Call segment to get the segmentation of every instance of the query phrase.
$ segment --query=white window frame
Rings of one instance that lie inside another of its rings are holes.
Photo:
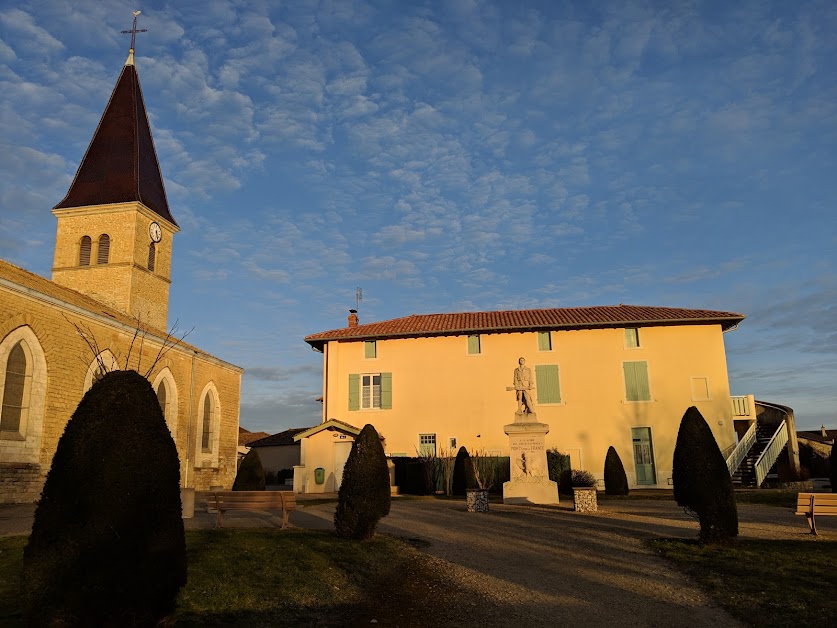
[[[105,349],[92,361],[88,367],[85,377],[83,389],[84,393],[90,390],[94,382],[94,378],[103,365],[104,367],[104,372],[102,375],[119,369],[118,363],[115,357],[110,350]]]
[[[359,384],[359,389],[359,410],[378,410],[382,409],[381,400],[381,373],[363,373],[359,375],[360,379]],[[375,387],[374,378],[378,377],[377,392],[377,406],[375,403]],[[365,382],[368,378],[368,383]]]
[[[165,367],[158,373],[153,382],[152,386],[156,396],[161,382],[165,381],[167,395],[166,402],[166,407],[162,409],[165,420],[173,439],[176,441],[178,421],[178,398],[176,382],[172,373],[169,367]]]
[[[422,448],[425,445],[433,444],[433,452],[434,456],[438,454],[438,442],[436,433],[419,433],[419,454],[424,455]],[[423,442],[422,438],[423,439],[428,439],[432,436],[432,441]]]
[[[709,380],[709,376],[690,376],[690,393],[692,401],[712,401],[711,389]],[[695,395],[695,389],[694,385],[697,380],[703,380],[705,383],[706,393],[705,397],[700,398]]]

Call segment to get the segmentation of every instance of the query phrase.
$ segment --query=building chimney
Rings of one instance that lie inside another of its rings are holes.
[[[348,327],[354,327],[358,326],[359,321],[356,309],[350,309],[348,319]]]

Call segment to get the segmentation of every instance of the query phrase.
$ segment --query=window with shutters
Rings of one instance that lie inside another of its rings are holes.
[[[626,401],[651,401],[647,362],[645,361],[623,362],[626,397]]]
[[[559,369],[558,365],[535,365],[537,404],[561,404],[561,394],[559,376]]]
[[[481,353],[481,348],[480,335],[469,335],[467,338],[467,353],[470,355],[476,355]]]
[[[436,433],[430,434],[419,434],[419,456],[436,456]]]
[[[377,346],[376,341],[365,341],[364,346],[364,354],[366,359],[372,359],[377,357]]]
[[[365,373],[363,374],[349,374],[349,411],[380,409],[392,409],[392,373]]]
[[[90,266],[92,244],[92,239],[86,235],[81,238],[79,249],[79,266]]]
[[[551,332],[547,331],[545,332],[538,332],[538,351],[551,351],[552,347]]]
[[[149,271],[155,271],[156,253],[156,244],[152,242],[149,244],[148,257],[148,262],[147,267]]]
[[[108,264],[109,258],[110,239],[108,234],[101,234],[98,240],[97,253],[97,264]]]
[[[638,329],[636,328],[625,328],[625,348],[640,348],[640,343]]]

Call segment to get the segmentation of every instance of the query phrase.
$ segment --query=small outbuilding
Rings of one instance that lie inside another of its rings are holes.
[[[343,471],[355,438],[360,432],[360,428],[338,420],[331,419],[314,427],[300,431],[292,437],[299,446],[299,462],[294,468],[294,480],[293,489],[295,493],[328,493],[338,491],[343,477]]]

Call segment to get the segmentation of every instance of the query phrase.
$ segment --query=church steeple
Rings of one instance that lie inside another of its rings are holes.
[[[138,201],[172,224],[177,225],[170,212],[150,128],[137,72],[133,62],[133,48],[121,73],[94,135],[66,196],[54,209],[62,209]]]
[[[170,212],[133,57],[133,38],[137,32],[135,11],[132,33],[132,48],[96,130],[65,198],[52,209],[58,220],[52,278],[54,282],[85,294],[139,319],[152,327],[165,330],[167,322],[173,236],[180,230]]]

